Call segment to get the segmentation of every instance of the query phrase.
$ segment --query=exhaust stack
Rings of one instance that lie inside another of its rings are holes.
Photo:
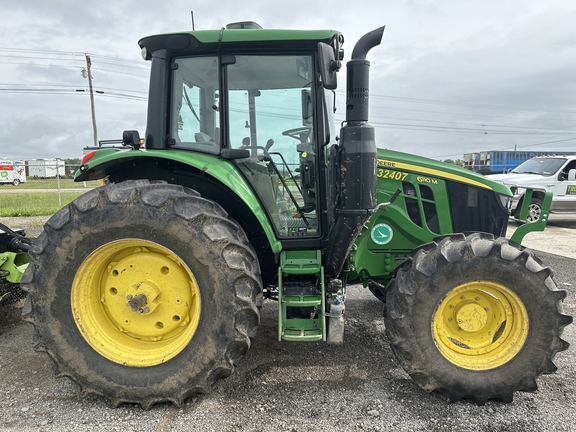
[[[335,210],[335,223],[329,235],[326,256],[326,271],[329,276],[338,277],[348,256],[352,245],[377,205],[376,188],[376,172],[377,156],[374,127],[368,124],[369,98],[369,71],[370,63],[366,58],[368,51],[380,44],[384,30],[383,26],[363,36],[354,47],[351,60],[347,64],[347,82],[346,123],[340,130],[340,145],[338,157],[338,198]]]

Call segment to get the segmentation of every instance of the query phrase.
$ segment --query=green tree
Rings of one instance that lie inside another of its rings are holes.
[[[463,161],[460,159],[458,159],[455,161],[451,159],[445,159],[443,162],[455,165],[461,167],[465,166],[464,165]]]
[[[81,159],[77,158],[66,158],[68,159],[63,159],[65,164],[65,174],[68,178],[73,176],[75,171],[79,168],[81,163]]]

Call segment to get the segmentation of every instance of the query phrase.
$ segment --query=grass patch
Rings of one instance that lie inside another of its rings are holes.
[[[61,206],[58,197],[58,193],[54,192],[38,193],[17,193],[1,194],[0,217],[18,217],[41,216],[51,215],[58,211],[61,207],[65,206],[85,192],[83,189],[76,192],[63,192],[60,194],[61,198]]]
[[[22,183],[18,186],[4,185],[4,187],[9,187],[15,189],[58,189],[58,181],[56,178],[44,179],[39,179],[27,178],[26,182]],[[77,189],[90,188],[94,188],[99,186],[99,182],[97,180],[93,181],[81,182],[76,182],[72,179],[68,178],[60,178],[60,188],[72,188]]]

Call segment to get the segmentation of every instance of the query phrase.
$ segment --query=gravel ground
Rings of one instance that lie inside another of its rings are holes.
[[[344,344],[339,346],[320,343],[277,342],[277,304],[271,301],[264,302],[260,329],[251,349],[232,376],[216,384],[210,394],[192,398],[180,409],[168,404],[156,405],[151,411],[144,411],[135,405],[124,405],[116,409],[109,408],[105,400],[97,397],[78,399],[74,383],[54,377],[48,355],[32,350],[32,327],[19,319],[21,303],[0,309],[0,431],[289,431],[441,431],[576,431],[576,353],[576,325],[565,328],[563,338],[572,344],[572,348],[555,356],[558,373],[539,377],[539,391],[531,393],[516,393],[512,404],[490,401],[482,408],[466,401],[448,404],[441,395],[423,392],[397,364],[385,338],[381,303],[362,287],[349,287],[347,299],[347,320]],[[537,251],[538,256],[554,269],[556,284],[569,292],[564,304],[564,313],[576,315],[576,295],[573,284],[576,260]]]
[[[22,228],[25,229],[26,235],[30,237],[36,237],[42,232],[44,223],[51,217],[49,216],[34,216],[30,217],[0,217],[0,223],[3,224],[12,229]]]

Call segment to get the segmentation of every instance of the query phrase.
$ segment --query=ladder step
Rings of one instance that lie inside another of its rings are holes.
[[[319,274],[322,268],[321,259],[321,252],[318,250],[309,250],[307,251],[282,251],[281,256],[281,262],[282,272],[286,274]]]
[[[323,334],[322,329],[295,329],[285,328],[283,331],[282,339],[289,341],[295,341],[302,342],[323,340]]]
[[[312,307],[321,305],[322,301],[322,297],[318,295],[310,295],[288,296],[284,295],[282,298],[282,303],[289,307]]]

